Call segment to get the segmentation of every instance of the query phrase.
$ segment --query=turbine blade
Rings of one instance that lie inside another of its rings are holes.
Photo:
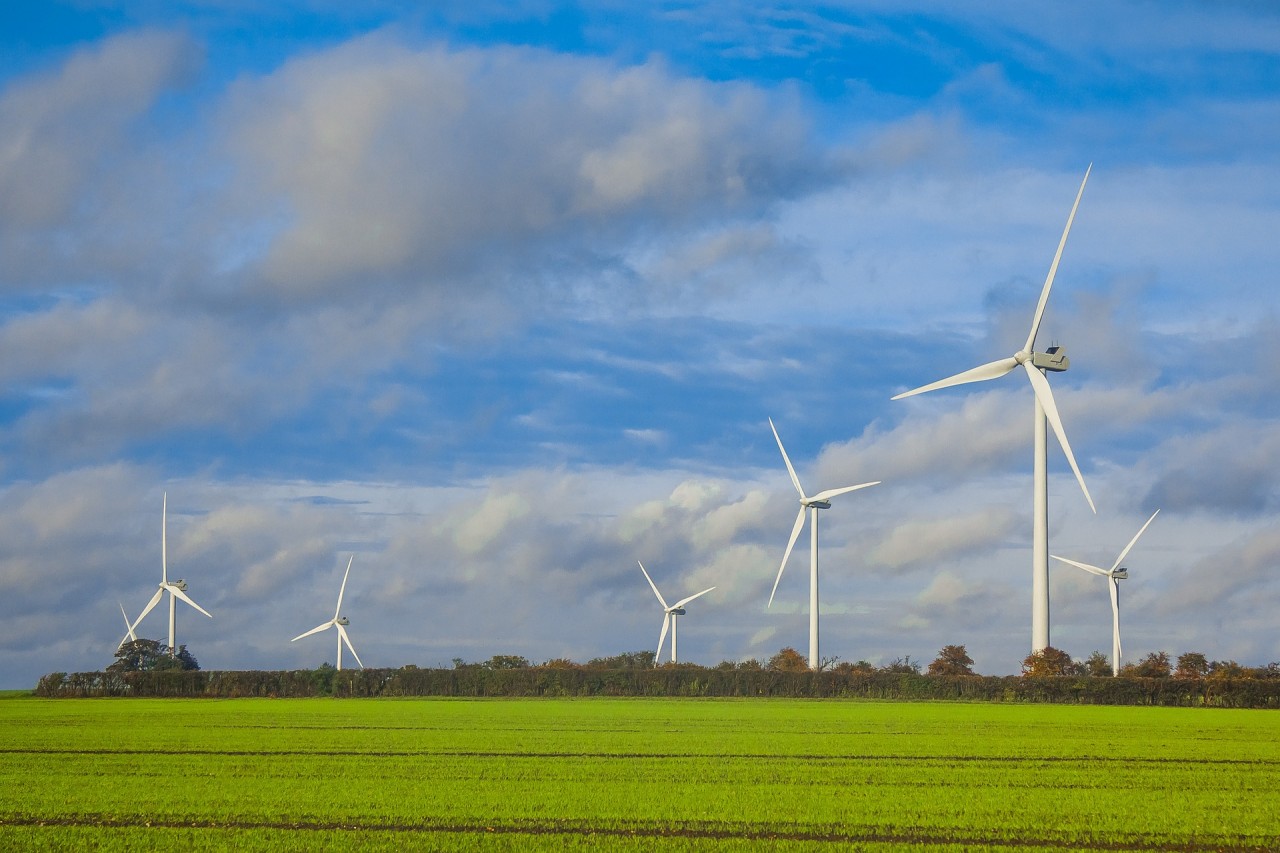
[[[1112,607],[1113,611],[1113,639],[1117,654],[1117,666],[1121,647],[1120,644],[1119,610],[1118,597],[1118,579],[1112,577],[1109,582]]]
[[[1057,560],[1061,562],[1081,569],[1093,574],[1106,577],[1110,576],[1109,572],[1101,568],[1066,558],[1060,557],[1055,555],[1051,555],[1053,559]]]
[[[340,588],[340,593],[337,602],[337,606],[335,610],[335,620],[338,618],[341,608],[343,596],[345,592],[345,588],[354,556],[355,555],[351,555],[342,584]]]
[[[136,630],[137,626],[143,619],[159,602],[163,596],[164,591],[164,587],[159,588],[134,622],[132,628]]]
[[[1121,563],[1156,516],[1161,510],[1157,509],[1122,551],[1116,560],[1112,567],[1113,572]]]
[[[802,506],[798,514],[783,558],[780,567],[769,601],[768,606],[771,606],[772,601],[776,593],[777,588],[790,555],[797,540],[804,523],[807,507]]]
[[[987,363],[955,375],[894,396],[891,400],[897,400],[934,390],[969,383],[989,380],[1001,377],[1013,370],[1017,365],[1017,361],[1012,357],[1002,359]]]
[[[162,583],[167,583],[167,491],[163,494],[162,503]]]
[[[655,668],[658,664],[668,631],[672,617],[669,612],[664,614],[664,619],[656,652],[654,662]]]
[[[350,641],[344,626],[338,623],[334,623],[342,640],[355,659],[362,669],[364,668],[353,646]]]
[[[1086,500],[1092,511],[1096,514],[1096,509],[1070,447],[1048,381],[1038,368],[1027,361],[1024,366],[1035,393],[1078,481]]]
[[[857,485],[822,491],[810,499],[814,501],[828,500],[839,495],[876,485],[883,481],[874,481]]]
[[[1073,221],[1093,164],[1089,164],[1072,207],[1045,282],[1031,325],[1029,335],[1022,350],[1029,353],[1033,351],[1033,347],[1044,312],[1050,292]]]
[[[137,640],[133,625],[129,620],[121,602],[117,601],[127,628],[126,638],[130,641],[134,641]],[[123,645],[124,641],[123,639],[120,645]]]
[[[777,443],[781,452],[792,482],[802,499],[806,497],[797,475],[781,441],[775,426],[770,417],[769,422]]]
[[[201,607],[183,591],[170,584],[169,588],[172,594],[208,617],[212,619],[212,615]]]
[[[669,609],[663,597],[643,566],[643,564],[637,561],[649,584],[654,593],[664,610]]]
[[[310,636],[326,629],[336,624],[330,620],[317,626],[292,639],[291,642]]]
[[[681,600],[674,605],[673,605],[671,609],[679,609],[688,603],[697,598],[717,588],[714,586],[704,590]]]

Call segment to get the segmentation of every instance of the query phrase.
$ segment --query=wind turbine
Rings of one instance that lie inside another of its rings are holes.
[[[310,630],[293,638],[292,642],[317,633],[331,627],[336,628],[338,637],[337,642],[336,667],[339,672],[342,668],[342,647],[344,642],[363,670],[363,665],[350,641],[345,629],[349,622],[347,618],[340,615],[342,601],[354,554],[349,559],[348,566],[341,586],[334,617]]]
[[[800,508],[769,600],[770,607],[791,553],[804,524],[807,511],[811,517],[810,603],[809,668],[816,671],[820,665],[818,632],[819,616],[818,571],[818,510],[831,508],[830,499],[839,495],[875,485],[882,481],[876,481],[823,491],[811,497],[806,495],[773,423],[770,417],[769,422],[792,481],[799,495]]]
[[[137,640],[133,625],[128,618],[122,603],[118,602],[123,617],[127,632],[118,645],[117,649],[121,649],[126,642],[133,642]]]
[[[187,585],[183,578],[171,583],[167,578],[167,491],[163,497],[162,512],[162,578],[157,591],[130,628],[131,633],[149,612],[158,604],[165,592],[169,592],[169,621],[168,644],[172,654],[176,654],[175,636],[176,600],[180,599],[208,617],[213,617],[186,594]]]
[[[1047,441],[1046,420],[1052,428],[1091,509],[1097,512],[1070,447],[1045,372],[1061,372],[1068,369],[1069,361],[1062,347],[1052,346],[1042,353],[1034,351],[1035,341],[1064,248],[1091,169],[1091,163],[1080,186],[1046,279],[1023,347],[1011,356],[979,366],[933,383],[893,396],[895,400],[946,387],[998,378],[1022,366],[1034,392],[1034,433],[1035,437],[1033,494],[1032,652],[1039,652],[1050,645],[1049,635]]]
[[[669,606],[648,574],[641,562],[637,561],[649,584],[663,609],[665,614],[654,662],[656,668],[669,627],[671,634],[671,663],[677,663],[677,653],[676,644],[677,638],[676,625],[677,617],[686,614],[684,606],[693,600],[715,589],[714,586],[680,600],[673,605]]]
[[[1054,555],[1053,559],[1074,566],[1090,573],[1108,578],[1113,614],[1113,652],[1112,663],[1113,675],[1118,675],[1120,667],[1121,649],[1121,642],[1119,620],[1119,580],[1128,579],[1127,568],[1120,565],[1139,538],[1158,514],[1158,508],[1121,552],[1109,570]]]

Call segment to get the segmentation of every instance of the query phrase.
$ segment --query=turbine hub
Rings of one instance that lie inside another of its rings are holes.
[[[1013,355],[1013,357],[1016,363],[1020,365],[1024,364],[1027,360],[1031,358],[1032,354],[1024,350],[1020,350]]]

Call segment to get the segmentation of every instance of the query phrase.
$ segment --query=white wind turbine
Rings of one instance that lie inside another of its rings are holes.
[[[1054,555],[1053,559],[1076,567],[1090,573],[1108,578],[1113,614],[1113,650],[1112,663],[1113,675],[1118,675],[1120,667],[1121,645],[1119,614],[1119,581],[1128,577],[1127,568],[1121,566],[1122,562],[1158,513],[1158,508],[1121,552],[1109,570]]]
[[[669,606],[648,574],[643,565],[638,561],[640,567],[665,613],[659,641],[655,655],[654,664],[656,668],[669,628],[671,633],[671,663],[677,663],[677,651],[676,647],[677,639],[676,625],[677,617],[685,614],[685,605],[697,598],[715,589],[714,586],[680,600],[673,605]]]
[[[187,585],[183,578],[171,583],[167,578],[167,491],[163,497],[162,512],[162,578],[157,591],[132,625],[130,633],[160,601],[166,591],[169,593],[169,617],[168,644],[172,654],[176,654],[175,633],[176,609],[176,600],[180,599],[208,617],[213,617],[186,594]]]
[[[769,601],[770,608],[791,553],[805,522],[806,511],[811,516],[810,602],[809,668],[816,671],[820,664],[819,656],[818,529],[818,510],[831,508],[830,499],[839,495],[879,484],[881,480],[823,491],[811,497],[806,495],[773,423],[770,417],[769,422],[792,481],[799,495],[800,506]]]
[[[1033,543],[1032,620],[1032,652],[1039,652],[1050,645],[1049,632],[1047,447],[1046,420],[1053,430],[1077,479],[1091,510],[1096,511],[1065,434],[1045,371],[1062,372],[1070,366],[1062,347],[1052,346],[1042,353],[1034,351],[1035,341],[1064,248],[1091,169],[1091,163],[1080,186],[1046,279],[1023,347],[1011,356],[979,366],[947,378],[894,396],[896,400],[933,390],[963,384],[999,378],[1021,366],[1029,379],[1035,398],[1034,418]]]
[[[349,621],[346,617],[340,616],[342,601],[354,554],[349,559],[348,566],[341,586],[334,617],[310,630],[293,638],[292,642],[317,633],[331,627],[336,628],[337,636],[336,670],[342,671],[342,648],[344,642],[363,670],[363,665],[350,641],[346,631]]]

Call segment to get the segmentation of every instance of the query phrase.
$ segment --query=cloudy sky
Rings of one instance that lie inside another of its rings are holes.
[[[680,657],[706,664],[807,647],[807,536],[765,608],[798,504],[766,418],[772,417],[809,490],[883,480],[822,514],[823,656],[883,663],[905,656],[927,663],[944,644],[966,644],[981,673],[1014,673],[1030,647],[1032,399],[1018,376],[891,403],[891,395],[1013,352],[1021,344],[1077,187],[1094,164],[1037,342],[1067,346],[1073,367],[1051,378],[1069,437],[1099,511],[1091,514],[1056,443],[1050,446],[1051,551],[1106,566],[1156,507],[1163,511],[1130,556],[1121,600],[1126,661],[1160,649],[1260,665],[1280,658],[1280,316],[1280,11],[1259,2],[1052,4],[909,2],[407,2],[7,2],[0,17],[0,687],[30,687],[42,673],[103,668],[124,631],[119,605],[136,617],[160,581],[160,506],[167,491],[169,571],[214,618],[180,606],[177,633],[206,668],[300,668],[334,660],[332,635],[288,641],[330,615],[348,557],[355,556],[343,611],[366,666],[440,665],[504,654],[579,660],[654,647],[662,615],[635,562],[641,559],[670,601],[715,584],[681,622]],[[1052,643],[1080,658],[1111,645],[1106,581],[1056,563],[1052,569]],[[139,626],[144,637],[166,637],[163,606]]]

